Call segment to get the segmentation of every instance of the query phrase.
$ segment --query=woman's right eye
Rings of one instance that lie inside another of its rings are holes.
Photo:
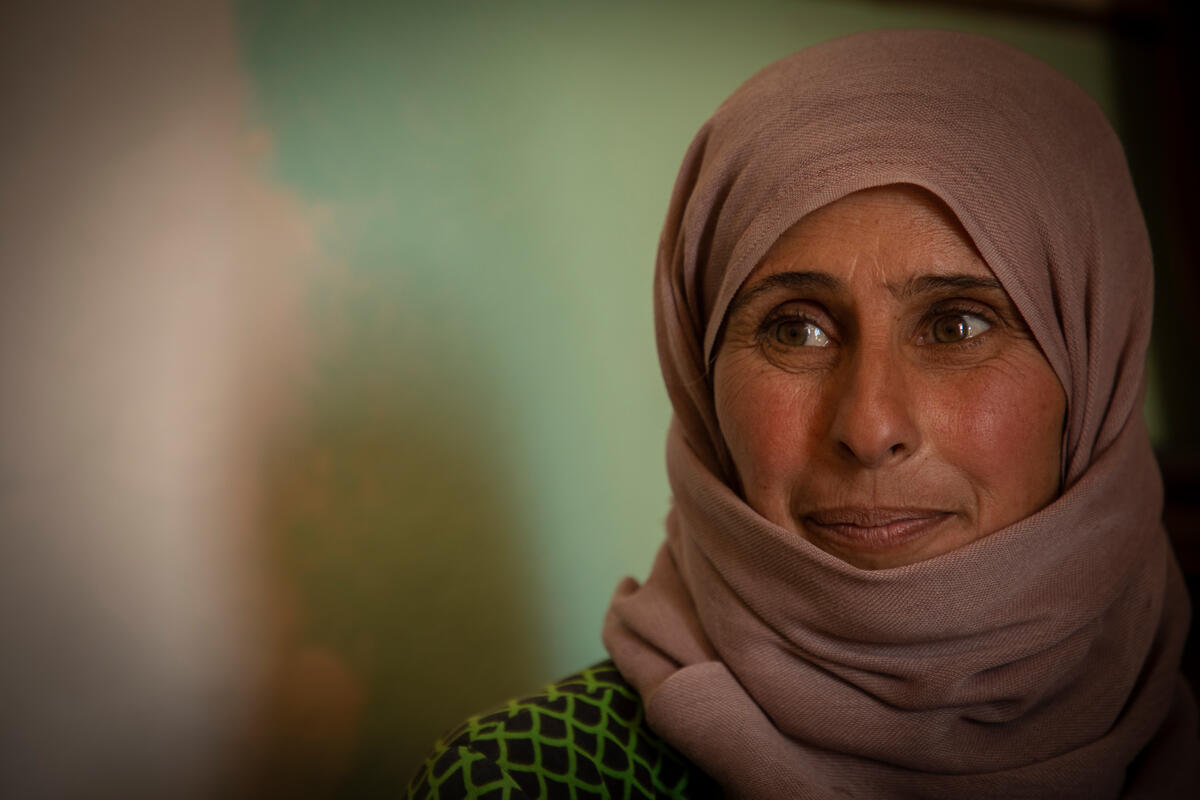
[[[802,319],[786,319],[778,321],[774,325],[773,336],[778,343],[790,347],[825,347],[829,345],[829,339],[826,333],[813,322]]]

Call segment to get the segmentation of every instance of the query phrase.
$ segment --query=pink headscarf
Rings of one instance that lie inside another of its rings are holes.
[[[1177,668],[1191,613],[1181,577],[1161,522],[1161,483],[1141,414],[1145,354],[1151,323],[1152,262],[1147,235],[1119,142],[1098,108],[1078,87],[1039,61],[991,38],[941,31],[878,31],[839,39],[779,60],[750,79],[721,106],[693,140],[677,179],[658,253],[654,300],[660,360],[675,414],[668,439],[668,471],[674,497],[664,544],[644,585],[627,578],[618,588],[606,619],[603,640],[621,672],[641,693],[650,726],[736,797],[1195,797],[1199,753],[1194,701]],[[735,492],[728,453],[717,424],[708,369],[726,310],[737,290],[780,234],[809,212],[860,189],[896,183],[921,185],[950,206],[1020,311],[1067,393],[1062,496],[1038,513],[953,552],[903,567],[865,572],[760,517]]]

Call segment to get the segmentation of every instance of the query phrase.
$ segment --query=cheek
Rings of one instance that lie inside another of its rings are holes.
[[[978,503],[979,525],[984,533],[991,533],[1042,508],[1058,494],[1065,398],[1061,386],[1038,352],[1033,357],[950,375],[934,392],[940,400],[927,420],[931,449],[970,484]]]
[[[744,489],[749,496],[759,496],[765,493],[785,493],[787,486],[802,470],[818,442],[822,411],[819,382],[804,376],[784,372],[770,365],[723,363],[719,361],[714,384],[714,396],[719,424]]]

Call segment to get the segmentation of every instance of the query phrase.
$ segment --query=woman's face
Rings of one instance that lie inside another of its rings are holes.
[[[851,564],[868,569],[902,566],[953,550],[1041,509],[1057,495],[1065,402],[1063,389],[1013,304],[954,217],[931,195],[915,187],[897,185],[857,192],[807,215],[776,242],[733,299],[715,364],[714,387],[717,416],[748,503],[763,516]]]

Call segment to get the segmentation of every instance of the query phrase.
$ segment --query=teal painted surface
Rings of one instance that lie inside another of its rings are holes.
[[[333,268],[312,287],[310,330],[317,355],[304,426],[293,447],[272,462],[282,548],[297,585],[304,636],[343,655],[367,690],[358,736],[341,785],[350,795],[406,778],[437,733],[469,714],[600,659],[599,627],[612,589],[623,574],[647,574],[670,499],[662,461],[669,411],[653,347],[650,282],[658,230],[679,161],[695,130],[725,96],[757,69],[797,48],[858,29],[903,25],[950,27],[1001,35],[1070,73],[1110,111],[1112,104],[1106,44],[1094,31],[994,17],[857,2],[632,3],[287,3],[262,0],[239,5],[239,33],[261,123],[274,134],[276,178],[323,211],[323,245]]]

